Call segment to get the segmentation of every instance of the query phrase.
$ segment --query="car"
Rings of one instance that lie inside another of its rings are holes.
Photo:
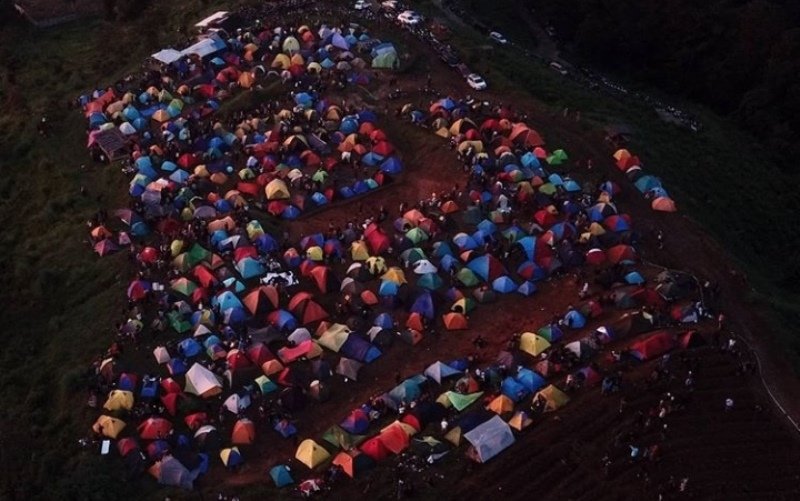
[[[381,3],[382,8],[386,10],[390,10],[393,11],[397,9],[398,4],[397,0],[386,0]]]
[[[567,75],[568,73],[567,69],[563,67],[560,63],[553,61],[554,62],[550,62],[549,66],[556,71],[562,75]]]
[[[417,13],[411,10],[408,10],[401,13],[397,16],[398,21],[403,24],[410,26],[414,26],[418,25],[422,21],[422,17]]]
[[[508,41],[503,35],[498,32],[494,31],[493,31],[489,33],[489,38],[494,41],[500,44],[504,45],[508,43]]]
[[[356,10],[364,10],[369,8],[369,1],[365,0],[357,0],[354,6],[355,11]]]
[[[471,73],[473,74],[468,75],[466,79],[467,82],[470,87],[475,90],[485,90],[488,86],[485,80],[479,75],[475,73]]]

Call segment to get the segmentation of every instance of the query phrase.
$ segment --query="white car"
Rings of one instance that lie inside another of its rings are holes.
[[[364,10],[369,8],[369,2],[366,0],[357,0],[354,6],[355,11],[356,10]]]
[[[489,35],[490,39],[500,44],[504,45],[508,43],[508,41],[503,35],[498,32],[492,31]]]
[[[468,84],[472,89],[479,90],[485,90],[488,86],[485,80],[479,75],[475,73],[467,75],[466,80]]]
[[[413,26],[417,25],[422,21],[422,17],[414,11],[408,10],[401,13],[397,16],[398,21],[404,25]]]
[[[386,0],[381,3],[381,6],[386,10],[396,10],[398,4],[397,0]]]

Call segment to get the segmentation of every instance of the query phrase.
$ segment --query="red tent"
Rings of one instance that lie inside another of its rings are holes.
[[[395,454],[399,454],[409,446],[409,436],[399,424],[393,424],[384,429],[378,437],[379,441],[390,451]]]
[[[650,360],[663,354],[676,347],[675,337],[669,331],[660,331],[650,335],[632,344],[630,349],[633,356],[642,361]]]
[[[360,450],[375,461],[380,461],[389,456],[389,452],[383,442],[381,441],[379,435],[366,441],[360,446]]]
[[[158,417],[151,417],[139,425],[138,430],[141,438],[148,440],[154,440],[166,438],[172,429],[172,424],[166,419]]]

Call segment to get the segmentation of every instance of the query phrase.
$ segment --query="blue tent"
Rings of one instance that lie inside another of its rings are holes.
[[[297,431],[296,427],[292,423],[286,419],[278,420],[272,428],[279,433],[283,438],[288,438],[292,436],[296,435]]]
[[[539,168],[541,165],[538,158],[531,152],[526,152],[520,159],[520,160],[524,167],[531,168]]]
[[[343,186],[345,187],[340,188],[339,193],[341,197],[346,199],[349,198],[353,197],[355,194],[352,189],[352,188],[348,186]]]
[[[212,299],[212,306],[219,305],[219,309],[222,311],[232,308],[242,308],[243,306],[240,300],[233,292],[229,291],[224,291]]]
[[[429,319],[433,319],[435,315],[434,306],[432,297],[430,293],[426,291],[417,298],[412,305],[411,310],[413,312],[419,313],[421,315]]]
[[[496,224],[486,219],[485,219],[478,224],[478,229],[488,235],[490,235],[496,232],[497,228]]]
[[[190,358],[195,356],[202,352],[202,346],[196,341],[192,338],[186,338],[180,342],[178,347],[181,354],[185,357]]]
[[[380,285],[378,293],[381,296],[396,296],[400,287],[397,283],[387,280],[383,280]]]
[[[479,245],[472,236],[465,233],[459,233],[453,237],[453,242],[462,250],[472,250],[476,249]]]
[[[364,155],[361,159],[362,163],[368,166],[375,166],[383,160],[382,156],[370,151]]]
[[[578,329],[584,327],[586,323],[586,319],[581,313],[576,310],[570,310],[565,314],[564,319],[564,325],[570,328],[574,329]]]
[[[521,400],[530,393],[528,389],[519,382],[511,377],[507,377],[502,381],[501,388],[501,393],[515,402],[517,402]]]
[[[187,369],[185,362],[179,358],[172,358],[167,364],[170,375],[174,376],[178,376],[186,373]]]
[[[274,322],[277,327],[281,329],[294,330],[297,326],[297,322],[293,315],[286,310],[280,309],[270,314],[270,319],[274,319]]]
[[[437,361],[432,364],[425,369],[424,374],[426,376],[441,384],[442,380],[450,376],[459,374],[463,371],[454,368],[444,363]]]
[[[384,329],[388,329],[392,328],[394,324],[394,320],[392,316],[387,313],[382,313],[376,317],[372,325],[378,326]]]
[[[517,245],[519,245],[524,251],[526,256],[529,261],[533,261],[535,258],[536,241],[536,237],[532,236],[525,236],[517,241]]]
[[[277,488],[281,488],[294,483],[294,481],[285,465],[277,465],[270,470],[270,475]]]
[[[357,119],[353,117],[346,117],[341,122],[339,130],[343,133],[347,135],[354,133],[358,131],[359,125]]]
[[[263,275],[265,272],[263,265],[257,260],[251,257],[245,257],[236,263],[236,268],[242,278],[247,279]]]
[[[255,239],[254,243],[255,245],[261,253],[268,253],[279,249],[279,246],[276,240],[268,233],[265,233],[260,235]]]
[[[440,267],[444,270],[449,272],[452,268],[458,266],[459,262],[457,258],[456,258],[451,255],[446,255],[440,259]]]
[[[518,370],[515,380],[520,384],[525,387],[527,391],[532,393],[543,387],[547,384],[546,380],[541,376],[532,370],[523,367]]]
[[[381,351],[364,339],[359,335],[351,334],[340,348],[340,354],[345,357],[365,363],[370,363],[381,356]]]
[[[399,384],[388,393],[389,396],[394,402],[399,403],[404,402],[409,403],[419,398],[421,394],[421,389],[418,382],[413,378],[409,378]]]
[[[651,175],[645,175],[641,177],[634,183],[636,187],[641,193],[645,193],[651,190],[661,186],[661,181],[657,178]]]
[[[636,284],[636,285],[645,283],[645,280],[639,272],[635,271],[625,274],[625,281],[629,284]]]
[[[509,293],[513,292],[517,289],[517,285],[507,276],[503,276],[499,277],[492,282],[492,287],[496,292],[503,293]]]
[[[534,283],[529,281],[525,281],[517,288],[517,292],[525,296],[531,296],[537,291],[537,287]]]
[[[400,173],[403,169],[402,162],[398,158],[394,157],[390,157],[385,159],[381,165],[381,171],[390,174],[396,174]]]
[[[320,192],[316,192],[312,194],[311,199],[316,205],[320,206],[324,205],[328,203],[328,199],[321,193]]]
[[[281,212],[281,217],[288,220],[293,220],[299,217],[300,213],[299,209],[293,205],[289,205]]]
[[[444,241],[438,241],[434,243],[434,249],[433,256],[442,258],[446,256],[454,256],[454,253],[448,243]]]
[[[224,310],[224,322],[228,325],[235,325],[244,323],[247,320],[248,316],[247,312],[241,307],[236,307]]]

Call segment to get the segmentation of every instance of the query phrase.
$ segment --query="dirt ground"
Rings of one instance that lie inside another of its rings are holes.
[[[800,458],[797,436],[767,397],[758,374],[741,374],[739,359],[712,346],[675,353],[670,366],[671,378],[651,388],[644,382],[656,362],[645,364],[625,374],[625,409],[620,411],[620,396],[603,397],[597,388],[580,391],[566,407],[518,435],[516,444],[485,465],[474,465],[459,450],[415,479],[416,499],[462,499],[466,497],[520,499],[657,499],[660,492],[667,499],[799,499],[797,463]],[[595,172],[574,174],[596,180],[604,175],[624,187],[617,206],[633,217],[636,228],[644,235],[643,258],[655,264],[687,271],[720,284],[722,291],[719,307],[728,315],[728,328],[753,345],[762,362],[763,375],[792,415],[800,415],[800,401],[795,380],[778,376],[791,373],[765,340],[752,334],[764,331],[764,321],[743,300],[748,285],[735,270],[725,252],[697,224],[684,215],[656,213],[610,161],[612,151],[602,142],[602,132],[582,133],[574,122],[537,112],[542,106],[524,95],[496,95],[489,91],[484,97],[493,102],[513,102],[516,108],[526,110],[546,141],[552,131],[568,141],[552,147],[564,147],[572,159],[566,170],[578,171],[572,160],[594,159]],[[412,347],[396,343],[379,361],[363,368],[357,382],[333,381],[333,400],[311,406],[296,417],[302,438],[317,437],[372,395],[393,388],[396,374],[411,375],[437,360],[447,360],[473,353],[472,339],[479,332],[490,342],[480,355],[490,361],[513,333],[540,326],[577,299],[578,277],[569,275],[544,283],[534,297],[506,296],[493,306],[480,306],[471,319],[469,332],[441,332]],[[328,224],[343,225],[350,219],[370,216],[383,204],[394,219],[400,201],[412,202],[464,182],[458,161],[442,139],[390,116],[380,117],[386,130],[403,131],[403,139],[391,137],[400,147],[407,170],[402,178],[373,196],[341,204],[290,224],[293,238],[327,229]],[[667,416],[668,431],[641,435],[638,440],[661,443],[661,460],[653,463],[631,463],[626,444],[614,442],[640,412],[649,412],[665,391],[682,392],[685,374],[691,369],[697,382],[684,407]],[[260,441],[257,449],[244,451],[248,461],[236,475],[215,473],[201,480],[201,488],[225,482],[225,489],[236,492],[252,482],[267,483],[266,469],[293,456],[296,442],[271,437]],[[389,460],[361,479],[341,481],[330,495],[332,499],[367,496],[383,499],[393,495],[395,460]],[[445,93],[461,96],[469,92],[454,73],[436,60],[429,66],[435,84]],[[608,311],[581,332],[617,319],[620,311]],[[663,229],[665,246],[659,251],[648,236],[653,228]],[[425,76],[401,79],[400,86],[411,90],[421,86]],[[424,54],[429,49],[406,37],[403,42]],[[723,412],[724,398],[733,398],[737,404],[732,412]],[[412,95],[408,102],[429,101],[428,96]],[[684,493],[677,486],[683,478],[689,479]],[[709,339],[713,325],[701,326]],[[611,465],[604,470],[602,457],[608,456]],[[607,364],[606,355],[600,355],[600,364]],[[389,91],[385,84],[376,95]],[[308,471],[299,465],[300,477]]]

